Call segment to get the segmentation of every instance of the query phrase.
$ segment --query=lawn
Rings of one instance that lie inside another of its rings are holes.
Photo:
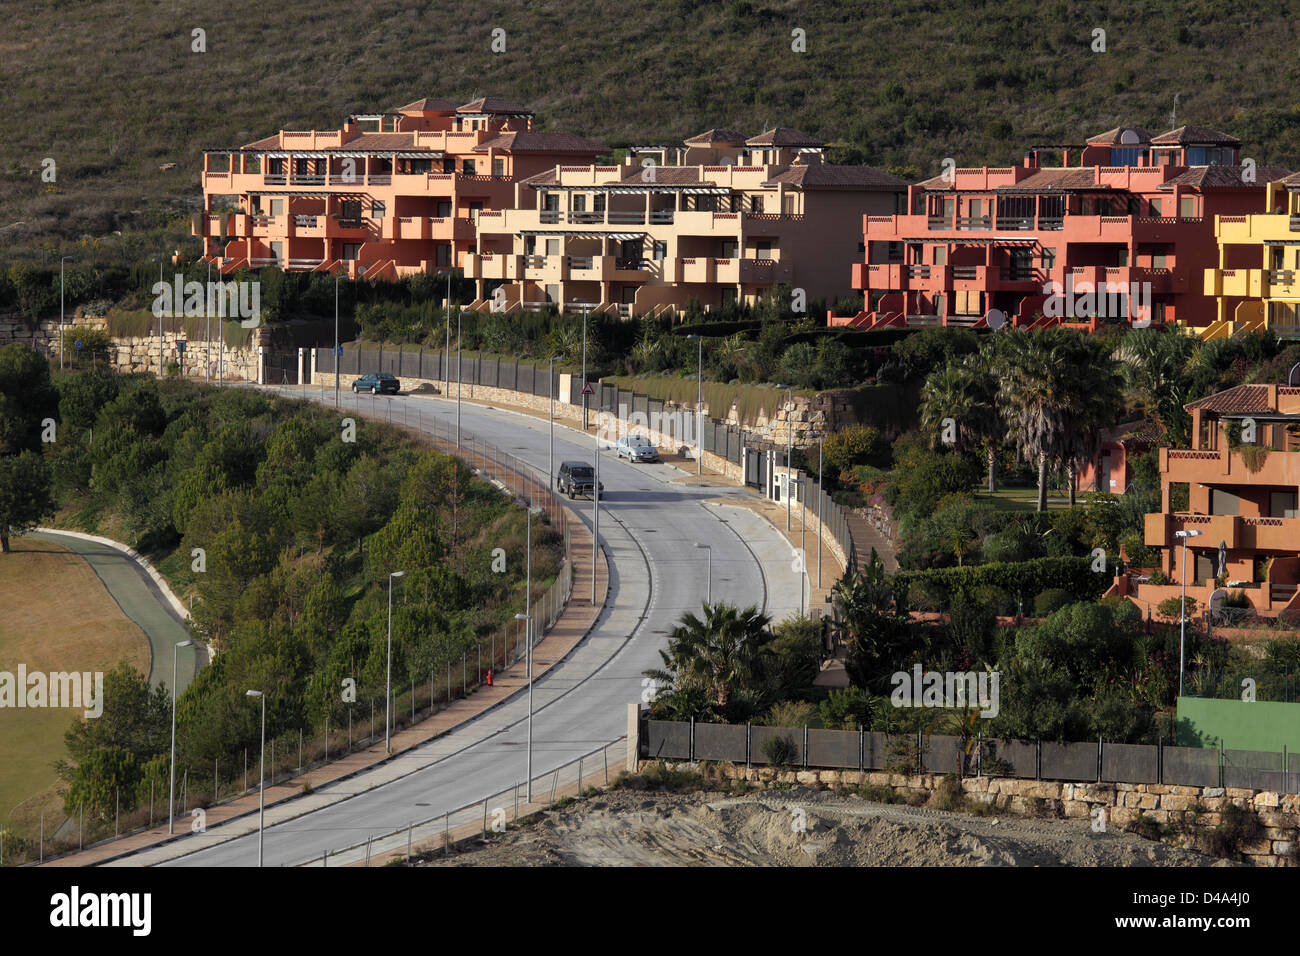
[[[977,500],[991,502],[1001,510],[1014,511],[1035,511],[1037,504],[1037,487],[1006,488],[1001,486],[997,492],[990,494],[985,487],[974,489],[973,494]],[[1056,490],[1049,487],[1047,498],[1047,506],[1049,510],[1069,508],[1068,498]]]
[[[6,596],[0,607],[0,670],[16,672],[20,662],[30,671],[109,671],[122,659],[147,674],[151,655],[146,635],[120,609],[91,568],[81,558],[55,543],[21,537],[12,539],[13,553],[0,557],[0,593]],[[0,825],[36,838],[39,812],[46,811],[47,838],[55,821],[61,819],[61,800],[55,791],[54,761],[67,755],[62,737],[78,712],[67,709],[20,709],[0,708]]]

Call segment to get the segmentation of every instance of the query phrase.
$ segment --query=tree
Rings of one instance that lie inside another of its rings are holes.
[[[12,343],[0,349],[0,454],[12,454],[25,450],[38,451],[41,447],[42,422],[47,418],[55,418],[58,413],[59,396],[51,383],[48,361],[33,350],[19,343]]]
[[[1121,389],[1122,375],[1119,365],[1103,341],[1079,336],[1072,342],[1071,355],[1065,367],[1071,398],[1067,406],[1065,424],[1067,438],[1069,482],[1069,500],[1072,508],[1076,502],[1076,478],[1079,465],[1092,460],[1099,450],[1101,429],[1113,425],[1123,409],[1123,398]]]
[[[997,403],[998,386],[990,364],[994,349],[990,345],[976,355],[966,355],[957,360],[950,360],[943,368],[931,374],[922,389],[920,411],[922,423],[940,436],[945,418],[952,418],[955,426],[955,449],[959,452],[971,451],[977,444],[984,443],[988,467],[988,489],[990,493],[996,492],[996,452],[1005,428]]]
[[[855,686],[879,693],[888,691],[890,674],[902,661],[915,642],[909,618],[897,599],[883,563],[873,548],[869,561],[851,575],[841,580],[831,592],[836,614],[835,628],[838,638],[847,645],[846,672]]]
[[[1019,446],[1024,453],[1038,462],[1038,488],[1037,511],[1045,511],[1047,482],[1049,465],[1065,460],[1071,448],[1069,405],[1075,400],[1074,387],[1069,381],[1071,356],[1070,339],[1079,337],[1076,332],[1053,328],[1025,332],[1007,336],[1000,350],[997,370],[1000,381],[999,396],[1003,405],[1008,437]]]
[[[37,526],[42,519],[54,511],[49,470],[41,456],[31,451],[25,451],[17,455],[0,455],[0,554],[9,553],[11,536],[20,535]]]
[[[667,650],[660,650],[664,668],[644,671],[645,675],[671,687],[671,694],[701,692],[723,717],[732,717],[737,709],[737,699],[756,710],[761,708],[756,698],[762,689],[771,652],[770,618],[752,607],[742,611],[733,606],[705,604],[702,618],[687,612],[670,636]]]

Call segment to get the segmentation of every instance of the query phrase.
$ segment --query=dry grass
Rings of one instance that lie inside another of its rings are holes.
[[[12,539],[13,553],[0,557],[0,631],[0,669],[13,672],[23,662],[29,672],[67,670],[108,671],[123,660],[147,674],[151,653],[146,635],[123,613],[88,564],[73,552],[51,542],[24,537]],[[0,712],[0,824],[34,832],[38,813],[44,808],[50,821],[61,804],[53,790],[57,779],[52,763],[65,754],[63,736],[76,712],[64,709],[4,709]]]

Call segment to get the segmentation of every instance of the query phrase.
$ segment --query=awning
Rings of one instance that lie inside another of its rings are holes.
[[[963,234],[960,238],[931,236],[911,237],[906,237],[899,241],[906,243],[926,243],[952,245],[998,245],[1020,247],[1033,247],[1040,244],[1040,239],[1036,236],[1030,238],[997,236],[991,237],[968,237]]]

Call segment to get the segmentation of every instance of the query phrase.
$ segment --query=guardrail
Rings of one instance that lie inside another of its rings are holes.
[[[405,843],[408,858],[415,843],[443,836],[443,852],[450,852],[452,828],[480,822],[483,837],[488,833],[490,817],[497,826],[508,816],[511,823],[518,823],[520,797],[527,794],[529,781],[525,780],[455,809],[410,822],[405,826],[373,834],[368,832],[366,838],[297,864],[301,866],[329,866],[332,858],[336,866],[364,861],[368,864],[373,853],[400,850]],[[611,778],[611,755],[615,775],[625,765],[627,737],[623,736],[608,744],[590,751],[559,767],[532,778],[534,794],[546,794],[546,806],[552,805],[565,787],[572,785],[580,792],[582,781],[594,774],[607,786]],[[506,806],[513,806],[513,816],[506,812]],[[525,803],[526,813],[537,812],[536,808],[529,811]]]

